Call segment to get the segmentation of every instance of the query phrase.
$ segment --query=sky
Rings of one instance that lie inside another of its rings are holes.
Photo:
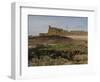
[[[45,16],[41,15],[28,15],[28,35],[38,35],[40,33],[47,33],[48,31],[49,25],[51,25],[53,27],[61,28],[65,30],[74,31],[72,30],[76,31],[74,30],[81,31],[87,31],[88,23],[88,18],[86,17],[78,17],[64,16],[47,16],[43,15]]]

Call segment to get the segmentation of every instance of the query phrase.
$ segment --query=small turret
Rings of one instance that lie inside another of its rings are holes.
[[[51,25],[49,25],[49,28],[51,28]]]

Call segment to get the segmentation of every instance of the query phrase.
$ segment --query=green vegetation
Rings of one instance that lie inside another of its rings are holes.
[[[85,41],[81,41],[77,40],[79,41],[75,41],[67,43],[54,43],[50,44],[50,43],[45,45],[43,44],[39,44],[35,46],[37,47],[33,48],[29,48],[28,51],[29,51],[28,53],[29,57],[28,55],[29,59],[29,66],[38,66],[53,65],[59,65],[74,64],[86,64],[88,60],[87,57],[87,42]]]

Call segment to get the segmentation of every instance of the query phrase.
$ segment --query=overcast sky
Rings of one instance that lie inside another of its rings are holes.
[[[40,33],[47,33],[48,31],[49,26],[48,28],[49,24],[50,25],[54,27],[61,28],[65,30],[76,30],[87,31],[88,23],[88,18],[86,17],[76,17],[62,16],[48,16],[34,15],[29,15],[28,18],[28,34],[31,35],[38,35]]]

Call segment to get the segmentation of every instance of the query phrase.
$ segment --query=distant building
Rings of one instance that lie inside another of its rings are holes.
[[[51,27],[49,24],[48,35],[65,35],[66,31],[62,29],[54,27]]]
[[[41,33],[38,35],[42,36],[53,35],[65,36],[70,35],[86,35],[87,33],[88,32],[80,31],[71,31],[60,29],[62,28],[53,27],[49,25],[49,28],[47,33]]]

